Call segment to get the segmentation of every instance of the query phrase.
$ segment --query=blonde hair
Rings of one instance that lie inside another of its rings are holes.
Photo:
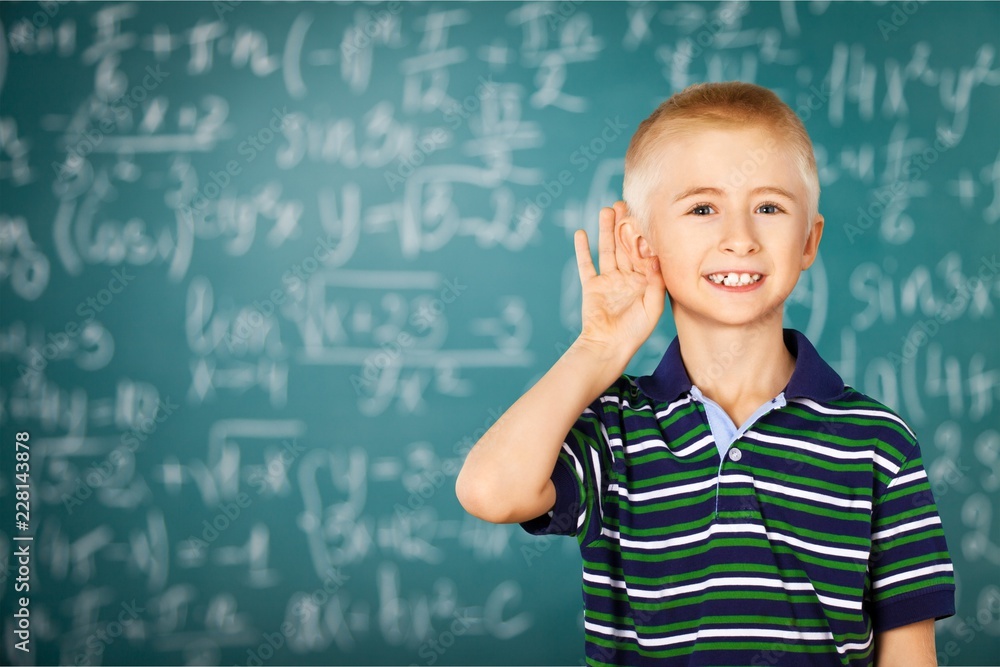
[[[652,213],[650,201],[663,180],[662,145],[674,137],[709,128],[742,129],[753,127],[769,130],[782,140],[789,150],[806,187],[808,198],[808,223],[810,227],[818,212],[820,188],[816,163],[811,140],[801,120],[773,91],[758,85],[736,81],[694,84],[675,94],[661,104],[641,123],[632,137],[625,157],[623,195],[629,214],[637,220],[643,233],[649,231]]]

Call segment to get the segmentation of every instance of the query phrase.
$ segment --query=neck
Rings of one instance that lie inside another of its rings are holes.
[[[710,327],[682,318],[676,320],[682,359],[691,381],[708,397],[720,405],[738,426],[762,404],[776,396],[787,384],[795,367],[795,359],[784,345],[781,315],[780,310],[748,326]]]

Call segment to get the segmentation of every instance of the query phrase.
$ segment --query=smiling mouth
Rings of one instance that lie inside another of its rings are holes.
[[[758,282],[763,276],[758,273],[744,273],[728,272],[726,273],[715,273],[707,275],[706,278],[715,284],[735,287],[749,285]]]

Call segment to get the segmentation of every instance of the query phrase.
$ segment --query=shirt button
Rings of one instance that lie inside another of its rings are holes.
[[[742,453],[740,449],[736,448],[731,448],[728,454],[729,458],[733,461],[739,461],[742,457]]]

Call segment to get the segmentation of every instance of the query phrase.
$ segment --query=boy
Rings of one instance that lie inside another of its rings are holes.
[[[598,275],[584,230],[573,238],[583,293],[581,334],[554,366],[499,419],[470,452],[455,485],[458,499],[470,514],[497,523],[519,522],[529,533],[574,535],[582,552],[587,665],[606,665],[935,665],[933,621],[955,614],[953,568],[916,439],[893,411],[846,385],[800,332],[782,328],[782,305],[816,255],[825,220],[818,213],[819,186],[812,144],[799,118],[771,91],[749,83],[727,82],[692,86],[662,103],[634,134],[625,159],[624,200],[600,211]],[[622,372],[658,322],[668,293],[678,335],[651,376],[634,377]]]

